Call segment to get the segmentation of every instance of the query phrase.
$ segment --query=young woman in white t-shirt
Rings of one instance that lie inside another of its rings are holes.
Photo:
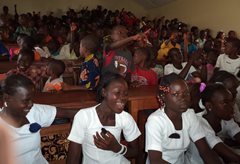
[[[13,152],[13,158],[20,164],[46,164],[48,163],[41,153],[41,149],[40,130],[42,127],[46,127],[50,126],[56,117],[73,118],[77,110],[61,110],[53,106],[37,104],[33,103],[33,97],[35,89],[33,82],[25,76],[18,74],[13,74],[6,78],[2,84],[3,100],[3,106],[0,111],[0,124],[8,128],[10,137],[10,142],[12,146]]]
[[[240,84],[237,78],[232,74],[226,71],[225,71],[221,70],[223,71],[218,71],[214,73],[212,77],[209,81],[209,83],[213,83],[211,84],[218,83],[222,83],[231,93],[234,99],[234,103],[235,101],[233,108],[234,106],[234,119],[240,126],[240,106],[238,106],[239,98],[237,96],[238,92],[237,89],[238,89]]]
[[[138,152],[137,144],[138,145],[137,139],[140,135],[140,132],[134,120],[130,114],[124,111],[124,109],[128,99],[128,85],[124,78],[118,74],[109,73],[102,75],[99,85],[98,91],[99,101],[101,103],[95,106],[80,110],[75,116],[70,134],[68,138],[70,140],[69,151],[67,161],[68,164],[74,164],[79,161],[83,164],[130,164],[126,157],[130,158],[136,156]],[[126,146],[120,143],[121,137],[122,132],[127,143]],[[83,154],[83,157],[80,156]]]
[[[212,84],[207,86],[201,94],[202,102],[205,107],[206,111],[201,114],[200,121],[204,130],[206,134],[206,138],[210,146],[224,161],[228,163],[235,162],[240,163],[240,156],[225,144],[222,142],[227,138],[231,138],[235,140],[240,145],[240,128],[236,122],[233,119],[234,109],[233,111],[234,98],[230,91],[221,84]]]
[[[160,82],[158,99],[164,106],[156,111],[150,115],[147,121],[146,126],[146,146],[145,150],[148,152],[148,156],[147,163],[156,164],[162,163],[185,164],[189,163],[187,157],[186,159],[185,153],[189,145],[191,140],[195,143],[201,156],[206,163],[221,163],[221,162],[209,147],[205,139],[205,135],[199,123],[193,110],[189,109],[190,99],[190,95],[189,90],[185,81],[179,76],[174,73],[168,75],[163,77]]]

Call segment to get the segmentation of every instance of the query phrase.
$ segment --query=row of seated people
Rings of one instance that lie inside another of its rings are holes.
[[[164,18],[151,21],[144,18],[140,20],[125,11],[117,12],[111,12],[107,13],[99,5],[97,9],[93,9],[88,17],[86,23],[88,27],[82,27],[83,23],[80,24],[79,20],[89,12],[89,9],[81,10],[80,15],[71,8],[67,13],[68,23],[62,20],[62,26],[65,25],[66,29],[63,35],[61,34],[56,36],[62,38],[58,40],[65,40],[59,49],[59,41],[57,42],[52,32],[49,32],[49,27],[45,26],[43,27],[35,23],[36,33],[42,35],[31,35],[35,38],[26,37],[23,30],[18,36],[17,41],[19,47],[15,54],[13,50],[9,50],[11,57],[19,52],[19,48],[26,48],[35,49],[35,60],[39,60],[42,57],[49,57],[57,59],[76,59],[83,55],[85,59],[92,51],[85,55],[81,54],[79,50],[80,46],[80,42],[85,34],[92,33],[96,34],[101,45],[96,48],[94,55],[97,57],[99,66],[103,66],[103,73],[106,69],[125,74],[133,71],[133,63],[135,63],[131,58],[131,56],[122,55],[123,53],[116,50],[117,49],[127,49],[138,58],[142,50],[136,51],[135,47],[145,47],[151,45],[153,50],[159,50],[159,53],[148,53],[147,57],[151,56],[150,59],[145,59],[147,64],[138,64],[136,67],[139,74],[141,73],[145,75],[145,79],[143,79],[138,76],[133,76],[132,80],[133,84],[137,86],[148,83],[151,84],[153,83],[146,81],[146,74],[150,74],[149,72],[143,72],[150,67],[157,73],[158,78],[163,75],[163,68],[166,64],[173,63],[168,52],[172,48],[176,48],[181,51],[182,61],[187,62],[192,55],[191,54],[199,48],[203,48],[203,49],[197,60],[200,62],[193,62],[192,64],[195,69],[202,74],[207,74],[201,69],[202,65],[209,64],[207,68],[208,76],[201,77],[203,81],[209,80],[213,71],[213,67],[216,63],[216,59],[220,53],[224,53],[226,37],[224,32],[219,32],[214,43],[209,31],[210,30],[201,30],[200,33],[198,27],[192,27],[190,32],[185,24],[180,22],[176,19],[164,21]],[[44,18],[48,21],[52,20],[53,25],[57,25],[59,23],[54,16],[41,18],[41,16],[36,14],[34,15],[29,14],[24,16],[20,16],[19,19],[19,26],[27,27],[25,28],[21,28],[26,30],[33,18],[41,22]],[[137,35],[133,35],[135,37],[129,37],[125,44],[119,45],[115,42],[128,37],[124,34],[130,33],[134,34],[141,30],[146,31],[146,29],[150,29],[145,34],[145,38],[141,37],[137,39]],[[116,57],[112,58],[112,49],[115,49],[117,53],[122,54],[119,56],[124,56],[124,59],[119,59],[122,57]],[[110,28],[117,24],[123,24],[127,26],[127,28],[115,28],[110,32]],[[101,24],[96,23],[94,17],[94,16],[99,15],[104,20]],[[238,64],[233,64],[237,66],[229,71],[235,75],[238,73]],[[236,38],[234,31],[230,31],[227,37],[231,39]],[[156,76],[151,72],[151,80],[156,84]],[[110,22],[111,26],[106,29],[107,24],[106,22],[109,18],[113,17]],[[174,64],[178,70],[182,70],[183,66],[180,64]],[[112,35],[103,39],[104,33]],[[110,38],[116,44],[108,44]],[[121,17],[120,22],[116,21],[117,17]],[[155,62],[159,62],[163,65],[156,65]],[[154,38],[157,39],[157,44],[155,44]],[[128,19],[130,19],[133,24],[129,23]],[[56,32],[58,27],[54,27]],[[131,44],[127,48],[126,44]],[[236,59],[234,63],[239,63]],[[85,72],[90,72],[87,68]],[[123,60],[131,61],[129,63]],[[131,42],[135,40],[139,42]],[[126,54],[130,52],[126,50]],[[169,64],[166,70],[168,71]],[[220,45],[217,41],[221,42]],[[81,33],[83,30],[85,33]],[[230,58],[231,60],[234,56]],[[149,63],[147,62],[153,60]],[[170,69],[175,69],[171,67]]]
[[[35,163],[41,163],[45,160],[41,154],[40,145],[40,139],[34,138],[40,135],[39,131],[41,128],[50,126],[55,118],[74,118],[70,134],[65,134],[70,142],[69,145],[65,138],[52,141],[68,149],[67,159],[67,163],[78,163],[81,159],[83,163],[91,163],[95,161],[98,163],[118,162],[119,163],[130,163],[126,158],[135,158],[140,152],[138,150],[138,139],[143,139],[145,135],[145,146],[139,148],[144,148],[148,155],[147,162],[154,163],[161,163],[162,161],[173,163],[181,161],[181,163],[193,162],[200,163],[208,162],[217,163],[222,163],[218,156],[225,162],[239,162],[239,155],[234,151],[224,142],[227,136],[232,138],[235,142],[239,142],[240,128],[233,118],[234,95],[227,88],[230,81],[236,80],[234,76],[227,74],[219,73],[215,76],[224,76],[222,84],[216,83],[208,84],[205,86],[190,84],[178,75],[174,73],[165,76],[164,75],[159,84],[157,97],[160,104],[160,108],[150,115],[147,120],[145,134],[138,129],[143,127],[138,126],[130,114],[124,111],[128,96],[128,86],[126,80],[118,74],[108,73],[101,78],[98,90],[98,99],[100,104],[80,110],[76,109],[68,109],[68,110],[53,106],[36,104],[32,102],[34,89],[34,85],[31,80],[22,75],[11,75],[6,78],[3,84],[3,107],[1,111],[1,120],[3,127],[7,127],[11,142],[8,142],[13,150],[9,155],[11,157],[16,157],[18,161],[25,161]],[[51,146],[48,142],[51,138],[42,137],[42,150],[43,152],[50,148],[50,154],[55,152],[57,147]],[[123,133],[126,145],[121,143],[121,133]],[[66,154],[59,153],[60,158],[65,158]],[[199,99],[201,98],[202,105],[199,107]],[[143,158],[139,163],[143,163],[146,159]],[[69,124],[64,128],[69,130]],[[47,159],[51,158],[45,154]],[[142,119],[140,114],[139,122]]]
[[[205,59],[202,63],[206,63],[210,65],[207,69],[209,76],[207,76],[208,81],[211,76],[213,67],[216,63],[216,59],[220,53],[225,53],[224,48],[225,50],[226,37],[224,32],[219,32],[215,39],[218,40],[214,42],[208,30],[201,30],[200,33],[197,27],[192,27],[190,32],[185,24],[180,22],[175,18],[171,22],[167,20],[163,24],[163,17],[157,21],[151,21],[155,23],[151,26],[151,22],[145,18],[141,21],[132,21],[139,25],[142,24],[146,24],[143,28],[149,28],[146,33],[146,38],[141,41],[131,44],[130,48],[127,47],[133,55],[135,53],[136,47],[143,47],[151,45],[154,46],[150,49],[159,49],[159,53],[150,54],[152,62],[149,64],[157,74],[159,78],[163,73],[163,67],[167,64],[172,62],[168,53],[171,48],[176,48],[181,51],[182,61],[187,62],[192,55],[191,54],[197,50],[203,48],[198,61]],[[102,66],[107,67],[109,63],[109,60],[111,61],[108,70],[111,70],[115,65],[120,73],[126,71],[130,66],[130,72],[134,66],[131,57],[123,57],[132,62],[128,63],[125,61],[118,59],[111,60],[112,58],[111,51],[109,53],[109,47],[110,50],[117,48],[111,45],[107,46],[109,37],[102,39],[104,35],[102,33],[111,34],[110,40],[114,42],[120,40],[119,37],[126,38],[123,34],[128,34],[125,28],[118,29],[116,28],[110,32],[105,32],[110,30],[105,29],[104,22],[102,27],[97,27],[101,25],[92,25],[95,20],[89,18],[91,23],[88,23],[89,29],[86,29],[80,25],[78,21],[73,21],[72,17],[80,18],[83,16],[77,16],[77,14],[74,10],[70,10],[67,16],[72,22],[69,26],[67,31],[65,31],[64,38],[68,38],[66,44],[62,44],[61,48],[59,48],[59,42],[54,39],[52,33],[49,33],[49,27],[41,28],[43,27],[38,27],[38,34],[45,34],[38,36],[40,35],[32,36],[35,38],[28,37],[23,32],[18,34],[17,43],[20,45],[16,52],[10,49],[9,51],[11,57],[19,53],[19,49],[24,48],[35,49],[35,60],[39,60],[42,57],[49,57],[57,59],[76,59],[83,55],[79,52],[80,42],[86,33],[93,33],[97,30],[105,30],[101,32],[101,35],[97,34],[98,38],[102,45],[97,47],[97,53],[95,49],[94,55],[98,58],[100,67]],[[36,16],[38,20],[43,21],[39,15],[35,15],[33,16],[29,15],[18,18],[20,26],[27,26],[32,18]],[[137,33],[140,29],[134,29],[128,24],[126,20],[121,20],[119,24],[126,24],[130,33]],[[99,12],[103,19],[107,19],[106,13],[102,9],[98,7],[95,12]],[[237,76],[238,71],[238,64],[232,64],[236,66],[231,70],[227,70]],[[227,37],[229,39],[236,39],[236,34],[234,31],[230,31]],[[202,66],[201,62],[191,64],[195,67],[196,71]],[[135,39],[142,40],[138,38],[129,37],[127,43],[131,43]],[[157,37],[158,42],[155,46],[152,36]],[[116,33],[123,33],[122,36],[115,36]],[[163,65],[156,65],[155,62],[159,62]],[[146,69],[147,66],[140,66],[140,68]],[[57,24],[57,21],[53,19],[53,24]],[[126,48],[126,46],[121,45],[120,48]],[[121,16],[122,12],[115,15]],[[239,63],[237,58],[234,63]],[[202,79],[206,82],[206,76]],[[180,71],[182,66],[178,65]],[[85,31],[85,34],[78,31]],[[82,14],[88,12],[84,10]],[[153,34],[154,29],[157,34]],[[94,17],[93,13],[90,17]],[[62,22],[63,24],[67,24],[66,22]],[[140,80],[139,78],[133,77],[136,79]],[[112,25],[115,25],[113,20]],[[43,43],[40,46],[39,42]],[[109,58],[106,60],[106,55]],[[57,35],[62,37],[64,35]],[[89,55],[88,53],[84,58]],[[229,59],[235,58],[234,56]],[[45,19],[50,19],[50,17]],[[202,73],[201,68],[200,71]]]
[[[142,41],[143,38],[147,38],[145,33],[140,33],[136,35],[125,38],[126,42],[122,42],[122,36],[126,34],[120,33],[123,29],[125,33],[127,32],[123,26],[116,26],[113,30],[116,36],[115,41],[107,46],[106,51],[108,54],[104,55],[109,59],[104,58],[104,63],[100,63],[97,57],[95,57],[95,53],[98,47],[98,43],[97,38],[93,35],[88,35],[84,37],[81,41],[79,51],[83,60],[76,60],[76,63],[80,62],[80,66],[75,65],[74,68],[68,65],[65,74],[71,71],[75,68],[79,72],[75,76],[75,81],[81,85],[85,85],[81,89],[87,89],[94,90],[98,83],[101,71],[103,72],[109,71],[121,74],[126,77],[130,77],[130,82],[132,82],[132,85],[138,86],[143,85],[157,85],[157,74],[150,68],[151,56],[150,50],[147,48],[141,47],[135,50],[135,54],[133,58],[131,54],[125,47],[129,42],[136,41]],[[37,61],[33,64],[34,57],[32,50],[26,47],[24,47],[19,50],[17,65],[17,69],[9,72],[5,74],[6,76],[13,73],[19,73],[24,74],[30,78],[36,85],[38,91],[42,89],[39,85],[39,82],[46,73],[47,72],[50,77],[50,82],[54,83],[55,81],[59,81],[59,79],[64,72],[65,68],[63,64],[60,60],[51,60],[51,58],[41,58],[41,62]],[[75,88],[80,88],[82,87],[65,86],[64,88],[70,89]],[[44,65],[45,61],[50,63],[48,66]],[[42,65],[43,63],[43,67],[39,68],[38,65]],[[22,42],[25,46],[25,42],[24,38]],[[120,47],[124,49],[122,52]],[[134,70],[135,66],[137,68]],[[4,78],[4,75],[1,76]]]
[[[105,46],[103,63],[101,65],[94,53],[98,47],[97,40],[94,35],[88,35],[81,40],[79,52],[84,60],[81,64],[81,66],[77,66],[79,71],[75,76],[75,84],[78,83],[85,85],[84,89],[95,89],[99,81],[100,73],[109,72],[119,73],[120,74],[127,78],[131,85],[137,87],[143,85],[157,85],[158,77],[169,74],[173,72],[188,80],[194,80],[206,82],[210,79],[214,71],[220,70],[224,70],[235,75],[239,80],[239,59],[238,55],[239,51],[238,48],[240,44],[239,39],[233,38],[226,39],[225,49],[223,54],[219,55],[218,51],[211,49],[206,52],[206,49],[200,50],[190,55],[190,59],[185,62],[183,56],[178,48],[172,48],[168,50],[168,64],[165,65],[163,69],[151,68],[152,58],[149,48],[145,47],[137,48],[134,52],[133,57],[126,46],[129,42],[134,41],[142,44],[147,42],[147,33],[141,33],[127,37],[126,32],[126,28],[122,26],[116,26],[112,31],[112,37],[115,41]],[[38,90],[41,90],[36,81],[41,81],[38,79],[42,79],[42,74],[46,74],[46,70],[52,70],[47,72],[51,74],[50,81],[60,78],[64,71],[64,66],[62,63],[62,68],[58,67],[48,67],[52,69],[43,68],[43,70],[34,68],[35,69],[27,69],[31,65],[33,56],[32,52],[28,51],[23,48],[21,52],[25,52],[18,56],[19,57],[17,70],[25,74],[35,82]],[[74,71],[72,67],[66,66],[67,70],[64,72],[69,72]],[[71,87],[67,86],[68,89],[75,88],[82,88],[80,87]],[[10,74],[16,70],[9,72]],[[56,62],[60,65],[61,62]],[[2,75],[3,79],[4,75]],[[30,56],[32,57],[25,57]]]
[[[163,69],[162,67],[156,68],[158,67],[151,68],[152,62],[151,55],[149,48],[137,48],[134,52],[133,59],[130,54],[124,55],[115,48],[116,44],[121,43],[121,38],[114,43],[107,46],[111,49],[115,49],[114,51],[109,51],[105,50],[105,53],[108,52],[104,57],[104,62],[101,64],[95,56],[94,51],[97,47],[97,42],[93,36],[89,35],[82,39],[81,44],[84,48],[80,49],[84,62],[77,60],[70,62],[64,62],[67,63],[65,74],[73,72],[73,69],[78,67],[81,72],[77,74],[75,79],[79,78],[81,82],[86,83],[93,80],[92,85],[87,88],[93,89],[97,84],[98,76],[100,74],[100,70],[105,71],[110,71],[117,72],[125,76],[131,72],[131,79],[132,85],[138,86],[143,85],[153,85],[157,83],[157,77],[168,74],[172,72],[181,73],[181,76],[188,79],[192,76],[199,76],[202,81],[206,81],[210,79],[214,71],[216,63],[216,67],[222,70],[225,70],[237,76],[239,72],[238,68],[239,62],[238,63],[239,58],[237,57],[238,52],[235,50],[239,43],[239,39],[230,39],[226,42],[229,46],[234,46],[233,48],[229,48],[228,52],[224,52],[233,54],[230,59],[227,54],[219,56],[218,51],[211,49],[206,53],[200,50],[192,54],[190,59],[186,62],[184,62],[183,57],[181,53],[178,48],[173,48],[168,50],[168,64],[165,65]],[[32,79],[41,77],[41,72],[44,76],[46,67],[41,70],[31,69],[34,73],[29,76],[33,76]],[[127,43],[132,40],[141,38],[141,34],[139,34],[125,38],[127,39]],[[31,56],[29,51],[23,50],[29,48],[23,48],[20,56],[25,56],[25,52]],[[119,59],[116,57],[112,57],[115,50],[118,56],[124,56],[125,60],[123,59]],[[30,65],[31,61],[25,61],[21,59],[21,64],[25,65],[27,62],[27,67],[31,66]],[[232,68],[228,67],[229,63],[230,62],[224,63],[225,57],[231,61]],[[126,29],[118,25],[114,30],[119,31]],[[50,60],[48,59],[42,58],[42,62],[38,62],[33,65],[39,65],[45,61],[43,60]],[[93,43],[91,47],[89,43]],[[126,62],[127,58],[130,62]],[[59,77],[62,73],[59,75],[54,75]],[[123,47],[126,42],[121,46]],[[130,53],[127,50],[126,53]],[[76,65],[77,62],[80,65]],[[217,62],[218,56],[219,60]],[[136,68],[134,71],[134,66]],[[86,48],[88,49],[86,52]]]

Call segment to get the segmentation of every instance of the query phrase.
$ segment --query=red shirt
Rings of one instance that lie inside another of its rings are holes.
[[[131,78],[131,82],[138,81],[140,85],[157,85],[158,80],[157,78],[157,74],[152,70],[151,69],[147,70],[142,70],[140,67],[136,66],[135,71],[132,73]]]

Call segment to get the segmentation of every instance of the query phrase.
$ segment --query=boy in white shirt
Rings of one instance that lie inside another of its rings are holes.
[[[224,70],[235,75],[239,80],[240,78],[240,77],[236,76],[239,74],[240,70],[240,58],[239,54],[240,40],[236,38],[229,38],[226,43],[225,48],[225,53],[220,55],[217,60],[215,67],[215,70]]]

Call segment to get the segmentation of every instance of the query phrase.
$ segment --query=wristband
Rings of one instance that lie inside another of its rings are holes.
[[[124,150],[121,154],[121,155],[125,155],[127,152],[127,146],[123,145],[124,149]]]
[[[121,145],[121,149],[118,153],[117,151],[117,154],[122,154],[124,151],[124,145],[120,144]]]

